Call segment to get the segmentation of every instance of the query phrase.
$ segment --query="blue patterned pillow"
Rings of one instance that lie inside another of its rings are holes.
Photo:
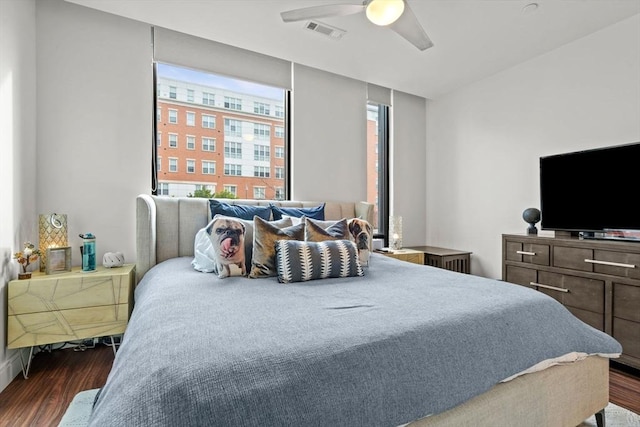
[[[284,215],[295,217],[300,217],[305,216],[313,219],[320,220],[325,220],[324,210],[325,206],[325,202],[315,207],[308,208],[282,207],[271,204],[270,205],[273,215],[273,219],[276,220],[281,219],[283,214]]]
[[[276,245],[276,265],[278,282],[286,283],[307,281],[317,279],[365,276],[359,260],[356,244],[348,240],[330,240],[319,242],[315,242],[291,240],[277,240]]]
[[[212,199],[209,200],[212,219],[217,214],[248,220],[253,220],[254,216],[258,216],[266,220],[270,220],[271,216],[271,208],[267,206],[239,205],[235,205]]]

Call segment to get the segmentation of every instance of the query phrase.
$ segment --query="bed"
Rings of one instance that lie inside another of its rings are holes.
[[[542,293],[503,282],[400,261],[374,253],[362,276],[282,284],[274,278],[218,277],[193,269],[193,238],[212,219],[206,202],[189,199],[167,199],[141,195],[137,199],[138,241],[142,272],[135,294],[135,306],[112,370],[95,403],[90,424],[97,426],[124,425],[255,426],[286,425],[371,426],[575,426],[596,412],[600,424],[608,401],[608,360],[619,355],[622,348],[614,339],[574,318],[564,307]]]

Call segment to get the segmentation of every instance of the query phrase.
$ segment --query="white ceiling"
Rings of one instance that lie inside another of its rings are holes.
[[[433,99],[443,94],[511,67],[636,14],[640,14],[640,0],[407,0],[435,46],[425,51],[420,51],[389,29],[370,24],[363,13],[349,16],[318,19],[323,23],[348,31],[338,42],[304,28],[304,22],[283,23],[279,15],[281,11],[324,4],[360,3],[346,0],[66,0],[70,2],[292,61],[301,64]],[[524,6],[534,1],[540,5],[534,13],[523,13]]]

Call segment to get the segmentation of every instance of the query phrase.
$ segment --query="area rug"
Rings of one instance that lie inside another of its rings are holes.
[[[99,389],[93,389],[80,392],[73,399],[59,424],[59,427],[86,427],[90,416],[91,409],[97,393]],[[605,418],[607,427],[640,427],[640,415],[634,413],[611,403],[605,409]],[[596,427],[595,415],[582,423],[578,427]]]

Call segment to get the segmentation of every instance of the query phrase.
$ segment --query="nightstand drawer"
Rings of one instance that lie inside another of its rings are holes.
[[[118,305],[91,307],[66,310],[43,312],[8,316],[8,348],[17,348],[84,339],[93,337],[115,335],[120,334],[125,331],[129,315],[129,309],[127,303]]]

